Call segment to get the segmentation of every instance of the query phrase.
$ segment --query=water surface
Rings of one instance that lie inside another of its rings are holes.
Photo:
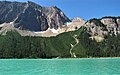
[[[0,62],[0,75],[120,75],[120,58],[114,58],[100,59],[102,58],[98,59],[89,59],[85,58],[87,59],[1,59]]]

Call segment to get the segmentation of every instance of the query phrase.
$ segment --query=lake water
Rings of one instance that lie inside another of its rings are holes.
[[[83,59],[1,59],[0,62],[0,75],[120,75],[120,58],[113,58],[101,59],[103,58],[97,59],[85,59],[81,58]]]

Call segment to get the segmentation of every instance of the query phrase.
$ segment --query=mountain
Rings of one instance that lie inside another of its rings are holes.
[[[37,31],[44,31],[48,29],[48,28],[52,28],[57,29],[63,25],[64,23],[69,22],[70,22],[69,18],[65,16],[65,15],[60,9],[55,6],[47,7],[43,7],[35,3],[29,1],[27,2],[13,2],[5,1],[1,1],[0,4],[0,22],[1,24],[6,23],[13,23],[14,27],[17,28],[21,29],[22,30]]]
[[[87,58],[96,57],[120,57],[120,17],[113,17],[109,16],[100,18],[99,19],[95,18],[85,21],[84,19],[77,17],[70,20],[65,15],[60,9],[55,6],[49,7],[43,7],[39,5],[29,1],[27,2],[15,2],[1,1],[0,4],[0,32],[0,58],[83,58],[83,57]]]
[[[114,35],[118,36],[116,35],[120,34],[120,17],[116,17],[106,16],[107,17],[103,17],[99,19],[94,18],[89,20],[90,21],[86,22],[85,26],[87,27],[87,31],[90,35],[91,37],[89,38],[94,38],[99,42],[100,42],[106,37],[110,35],[112,35],[110,36]]]
[[[112,35],[108,35],[103,41],[99,42],[95,40],[90,38],[91,36],[88,32],[86,27],[83,26],[77,30],[73,31],[65,32],[60,34],[56,36],[49,37],[45,37],[29,36],[21,36],[18,32],[14,31],[9,31],[5,34],[7,35],[0,35],[0,58],[83,58],[100,57],[120,57],[120,34],[116,35],[118,36]]]

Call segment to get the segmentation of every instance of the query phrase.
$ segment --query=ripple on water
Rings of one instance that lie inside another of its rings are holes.
[[[16,59],[10,60],[8,59],[4,60],[0,60],[0,75],[89,75],[87,74],[92,75],[120,75],[120,68],[119,63],[120,65],[120,59],[109,59],[111,58],[107,59],[87,59],[83,58],[85,59],[50,59],[52,60],[48,59],[43,60],[41,59],[24,59],[20,60]]]

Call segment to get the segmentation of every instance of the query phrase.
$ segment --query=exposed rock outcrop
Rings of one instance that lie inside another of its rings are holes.
[[[93,37],[102,38],[102,41],[104,37],[110,35],[115,35],[120,34],[120,18],[118,17],[104,17],[100,19],[95,19],[95,18],[88,21],[85,25],[87,28],[87,32],[92,36],[89,38],[95,38]]]
[[[60,27],[66,22],[69,22],[70,21],[60,9],[55,6],[49,7],[43,7],[39,5],[29,1],[27,2],[15,2],[1,1],[0,4],[0,22],[1,24],[6,22],[7,23],[13,22],[14,23],[14,27],[24,30],[37,31],[44,31],[48,29],[49,28],[59,29],[57,28]]]
[[[102,41],[104,37],[110,35],[115,35],[120,34],[120,17],[104,17],[100,19],[91,19],[86,22],[84,19],[78,17],[71,20],[67,17],[65,15],[60,9],[55,6],[47,7],[43,7],[35,3],[29,1],[27,2],[17,2],[1,1],[0,4],[0,32],[6,31],[10,29],[14,29],[18,31],[21,35],[26,36],[30,35],[31,36],[47,36],[45,37],[51,36],[55,36],[59,34],[64,32],[73,31],[80,28],[81,26],[85,26],[87,29],[87,33],[91,34],[90,35],[90,38],[102,38]],[[10,25],[12,26],[9,26]]]

